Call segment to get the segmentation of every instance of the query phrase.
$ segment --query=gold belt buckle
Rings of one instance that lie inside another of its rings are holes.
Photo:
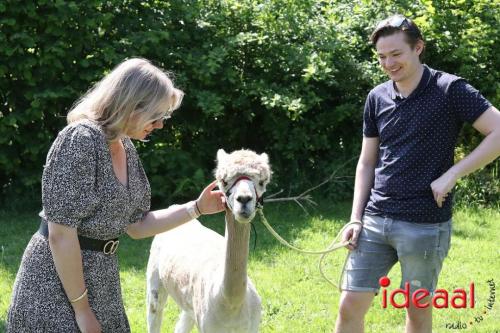
[[[104,245],[103,250],[104,254],[115,254],[116,250],[117,251],[119,244],[119,240],[115,241],[111,240]]]

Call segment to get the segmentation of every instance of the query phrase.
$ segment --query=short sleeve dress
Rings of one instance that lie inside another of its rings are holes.
[[[127,185],[123,185],[114,174],[110,153],[104,132],[100,126],[88,120],[67,125],[59,134],[49,151],[43,173],[42,182],[42,197],[43,209],[39,214],[42,220],[66,225],[77,229],[78,234],[86,237],[104,240],[118,237],[124,233],[127,226],[141,219],[150,209],[150,186],[135,148],[129,138],[122,138],[126,153],[128,177]],[[37,232],[32,237],[24,253],[14,286],[8,315],[7,332],[79,332],[72,307],[64,291],[55,267],[47,238]],[[82,250],[83,270],[90,305],[102,326],[103,332],[131,332],[125,312],[122,300],[117,256],[120,251],[110,255],[90,250]]]

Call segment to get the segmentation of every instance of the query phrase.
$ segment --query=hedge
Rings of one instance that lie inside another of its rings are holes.
[[[293,192],[319,182],[344,162],[357,155],[360,149],[362,109],[366,95],[373,86],[385,80],[368,39],[369,33],[378,20],[397,12],[416,18],[427,40],[426,61],[430,66],[463,76],[497,106],[500,100],[498,4],[489,0],[433,1],[362,1],[278,0],[258,1],[244,0],[208,1],[43,1],[27,2],[20,6],[17,1],[2,1],[0,5],[0,99],[0,187],[3,199],[28,197],[39,199],[40,178],[46,154],[57,133],[65,124],[65,116],[75,100],[107,72],[125,58],[140,56],[175,74],[176,84],[187,93],[182,107],[160,133],[155,134],[151,142],[137,144],[152,185],[155,204],[164,204],[194,196],[210,180],[217,148],[229,151],[245,147],[269,154],[275,172],[274,187]],[[339,199],[351,195],[352,182],[330,183],[319,195]],[[461,151],[469,151],[478,140],[477,134],[466,128],[460,142]],[[490,167],[480,174],[490,182],[499,181]],[[339,172],[343,175],[353,176],[355,161]],[[486,201],[498,201],[500,190],[495,193]]]

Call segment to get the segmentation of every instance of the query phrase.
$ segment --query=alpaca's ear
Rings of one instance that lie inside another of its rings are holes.
[[[227,159],[228,154],[226,153],[224,149],[219,149],[217,152],[217,167],[215,171],[214,170],[214,174],[216,178],[220,183],[225,176],[225,169],[226,168],[222,167]]]
[[[217,152],[217,159],[218,163],[224,162],[223,161],[227,158],[225,157],[229,154],[227,154],[224,149],[219,149]]]
[[[262,153],[261,155],[260,153],[260,157],[263,162],[267,164],[269,163],[269,158],[267,154],[266,153]]]

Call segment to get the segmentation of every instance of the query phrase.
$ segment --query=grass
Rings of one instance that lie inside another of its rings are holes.
[[[256,286],[262,299],[263,313],[260,332],[320,333],[332,331],[338,307],[339,292],[323,280],[317,267],[318,256],[304,255],[282,247],[256,219],[257,247],[250,250],[249,274]],[[457,330],[446,328],[446,324],[467,324],[467,332],[494,332],[499,327],[500,317],[498,298],[492,309],[484,312],[490,292],[487,280],[493,279],[498,286],[500,274],[498,238],[500,240],[500,214],[497,210],[459,209],[455,212],[452,246],[440,277],[439,287],[451,291],[456,288],[466,288],[473,280],[476,290],[476,307],[472,309],[434,309],[434,332],[452,332]],[[323,204],[308,217],[296,206],[284,204],[269,204],[265,209],[267,219],[285,239],[292,240],[294,245],[310,249],[319,249],[329,244],[349,215],[350,204]],[[0,211],[0,333],[5,331],[4,325],[15,275],[24,249],[32,234],[38,229],[37,212],[17,214]],[[123,296],[127,312],[133,332],[146,332],[145,305],[145,271],[151,239],[134,241],[125,236],[119,250]],[[383,309],[381,305],[381,297],[377,295],[366,318],[366,332],[380,333],[403,332],[405,314],[403,310],[391,308]],[[329,256],[326,265],[326,274],[337,281],[346,252],[341,249]],[[163,332],[172,332],[178,313],[177,306],[169,301],[164,318]],[[203,217],[203,223],[223,234],[222,215]],[[399,267],[395,266],[389,276],[392,281],[400,281]],[[476,318],[478,322],[470,325]]]

